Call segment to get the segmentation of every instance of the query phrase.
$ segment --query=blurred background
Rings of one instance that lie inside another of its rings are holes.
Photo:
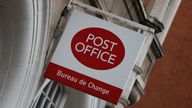
[[[131,72],[130,79],[126,86],[122,101],[116,106],[99,99],[81,92],[77,90],[70,88],[48,79],[43,76],[46,66],[49,62],[66,25],[67,20],[70,14],[66,9],[70,0],[0,0],[0,108],[108,108],[136,108],[192,108],[192,79],[190,75],[192,75],[192,52],[190,48],[192,43],[192,21],[192,0],[182,0],[181,4],[178,10],[170,29],[169,26],[180,2],[180,0],[76,0],[88,5],[116,15],[150,27],[155,29],[155,33],[151,33],[128,24],[111,17],[101,14],[97,14],[73,3],[73,8],[109,21],[127,28],[135,32],[147,35],[148,41],[145,42],[140,58],[135,65],[136,68]],[[162,53],[161,46],[155,37],[157,34],[160,43],[164,42],[163,47],[165,54],[165,56],[160,59],[155,59],[161,57]],[[167,38],[166,35],[168,28],[169,30]],[[165,28],[162,32],[163,24]],[[127,106],[130,104],[135,104],[131,106]],[[150,72],[152,66],[152,72]],[[166,40],[164,41],[165,36]]]
[[[153,68],[150,77],[149,75],[148,83],[145,90],[145,94],[138,103],[129,108],[192,108],[192,49],[191,51],[192,43],[192,20],[191,22],[192,16],[192,0],[182,0],[181,4],[179,8],[176,16],[170,29],[163,46],[165,52],[165,56],[162,58],[157,60]]]

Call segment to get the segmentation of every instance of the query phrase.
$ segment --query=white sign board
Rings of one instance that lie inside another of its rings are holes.
[[[138,56],[146,38],[145,36],[139,33],[135,32],[123,27],[108,22],[98,18],[77,10],[73,10],[63,34],[54,54],[51,60],[45,73],[45,77],[49,78],[69,86],[80,90],[103,99],[115,104],[117,103],[124,88]]]

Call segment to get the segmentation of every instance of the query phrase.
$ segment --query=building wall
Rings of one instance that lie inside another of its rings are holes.
[[[141,100],[136,104],[129,108],[191,108],[192,106],[192,77],[191,79],[192,73],[192,52],[191,48],[192,44],[192,24],[191,20],[192,16],[192,10],[191,12],[192,6],[192,1],[190,0],[183,0],[178,11],[173,23],[170,29],[167,37],[164,43],[165,56],[161,59],[157,60],[149,77],[147,85],[145,91],[145,96],[141,97]]]

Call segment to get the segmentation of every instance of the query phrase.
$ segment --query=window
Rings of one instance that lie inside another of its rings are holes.
[[[52,81],[45,80],[44,84],[42,86],[41,85],[42,89],[40,87],[39,93],[40,94],[38,97],[38,92],[37,94],[37,98],[33,101],[35,101],[35,104],[31,106],[33,107],[31,108],[58,108],[58,106],[62,96],[63,96],[64,92],[64,89],[63,88],[59,83]]]

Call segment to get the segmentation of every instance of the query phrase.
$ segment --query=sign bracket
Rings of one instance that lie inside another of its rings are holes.
[[[110,18],[115,19],[122,23],[126,23],[126,24],[135,28],[139,29],[152,33],[153,33],[156,31],[152,28],[148,27],[144,25],[142,25],[133,21],[127,19],[114,14],[108,12],[97,8],[93,7],[81,2],[74,0],[70,0],[69,5],[68,3],[67,9],[69,10],[71,9],[73,5],[77,6],[89,11],[105,16]]]

